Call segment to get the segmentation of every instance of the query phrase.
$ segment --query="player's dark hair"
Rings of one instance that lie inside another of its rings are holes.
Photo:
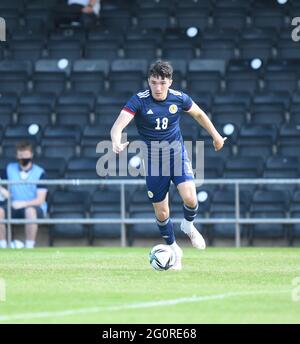
[[[28,141],[21,141],[16,144],[16,151],[21,151],[28,150],[32,152],[33,152],[33,148],[31,143]]]
[[[149,70],[148,75],[149,79],[152,76],[157,78],[160,77],[163,79],[168,78],[168,79],[172,79],[173,71],[173,69],[170,63],[166,61],[159,61],[161,60],[157,61],[151,65]]]

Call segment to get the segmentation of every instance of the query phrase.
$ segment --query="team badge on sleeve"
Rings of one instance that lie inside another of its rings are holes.
[[[178,109],[177,105],[174,104],[170,105],[169,110],[169,111],[171,114],[175,114],[178,110]]]
[[[149,198],[153,198],[154,194],[150,191],[148,191],[148,196]]]

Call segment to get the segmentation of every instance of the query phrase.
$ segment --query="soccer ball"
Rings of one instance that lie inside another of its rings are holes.
[[[149,258],[151,266],[156,270],[163,271],[163,270],[167,270],[173,266],[175,262],[175,254],[173,250],[167,245],[160,244],[153,247],[149,255]]]

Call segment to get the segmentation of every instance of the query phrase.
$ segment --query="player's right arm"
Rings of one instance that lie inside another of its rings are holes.
[[[122,132],[127,126],[130,123],[134,116],[126,110],[122,110],[119,115],[112,127],[110,134],[111,136],[112,144],[112,148],[115,153],[118,154],[124,150],[129,144],[128,140],[126,143],[121,143]]]

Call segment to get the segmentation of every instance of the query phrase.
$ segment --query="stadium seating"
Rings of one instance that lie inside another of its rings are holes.
[[[292,198],[292,202],[291,202],[289,210],[291,219],[292,218],[299,218],[300,212],[300,193],[298,189],[294,194]],[[288,240],[290,245],[293,245],[295,239],[300,237],[300,228],[299,224],[294,224],[290,226],[289,227],[288,236]]]
[[[279,191],[263,190],[259,190],[254,193],[251,206],[250,207],[250,216],[253,218],[285,218],[288,207],[290,201],[289,192]],[[283,224],[278,223],[274,224],[255,224],[250,226],[249,239],[249,244],[252,245],[255,238],[260,237],[264,237],[279,238],[286,239],[287,235],[286,228]]]
[[[49,211],[51,218],[76,218],[81,219],[86,218],[86,214],[88,209],[89,201],[89,193],[82,191],[76,191],[56,190],[52,196],[50,211]],[[54,246],[54,242],[57,237],[72,238],[88,238],[88,228],[81,224],[56,224],[50,227],[49,234],[49,242],[50,246]]]
[[[235,194],[233,190],[218,190],[213,193],[211,198],[209,212],[211,218],[217,218],[222,219],[231,218],[235,218]],[[218,223],[209,226],[208,232],[208,236],[209,242],[212,246],[216,238],[235,238],[235,227],[234,223]],[[245,217],[247,211],[250,203],[250,193],[247,191],[240,191],[240,217]],[[244,236],[246,235],[244,226],[242,226],[241,235]]]
[[[46,168],[48,178],[97,178],[96,164],[100,154],[95,151],[99,141],[110,139],[110,128],[123,106],[134,93],[147,87],[147,70],[150,63],[158,58],[171,60],[174,68],[173,89],[181,89],[206,111],[218,129],[228,140],[223,150],[216,153],[212,145],[210,136],[187,115],[181,118],[181,129],[186,140],[204,140],[205,162],[205,178],[298,178],[299,146],[300,115],[299,68],[300,44],[292,40],[290,20],[299,9],[293,0],[282,6],[275,1],[210,0],[206,1],[187,0],[181,1],[159,0],[103,1],[100,18],[96,27],[88,30],[73,26],[55,28],[52,10],[57,0],[1,0],[0,15],[6,19],[8,41],[0,43],[0,167],[2,171],[15,155],[15,144],[22,139],[28,139],[34,144],[36,161]],[[242,215],[256,217],[299,217],[297,185],[242,185],[241,187],[252,201],[241,210]],[[57,192],[66,193],[58,187],[50,187],[50,217],[104,217],[119,218],[119,193],[114,190],[103,190],[102,196],[98,196],[98,188],[92,187],[83,188],[91,199],[90,206],[81,205],[77,213],[72,206],[64,208],[57,200]],[[233,186],[224,187],[204,185],[208,192],[208,199],[202,206],[199,217],[234,217],[232,205]],[[84,237],[92,244],[96,238],[119,238],[120,225],[97,225],[91,226],[52,225],[50,233],[51,245],[59,235]],[[251,245],[263,237],[287,239],[291,245],[300,234],[299,224],[289,226],[259,224],[241,228],[245,238],[248,232]],[[143,188],[128,187],[127,211],[130,218],[153,218],[153,210]],[[128,225],[129,242],[133,245],[135,238],[157,237],[156,225]],[[235,225],[219,225],[200,227],[212,242],[218,237],[233,237]],[[180,200],[171,193],[174,217],[181,218]],[[130,142],[138,138],[135,126],[131,125],[126,129]],[[185,30],[195,26],[198,30],[196,37],[188,37]],[[251,64],[254,57],[262,60],[261,68],[254,69]],[[38,124],[38,132],[33,135],[29,133],[31,124]],[[225,202],[217,206],[216,199],[222,196]],[[272,204],[278,207],[274,213],[267,208]],[[232,124],[233,132],[227,135],[228,124]],[[108,199],[113,199],[108,208],[104,205]],[[175,228],[177,235],[182,235],[177,224]],[[225,212],[227,200],[232,208]],[[198,154],[193,148],[193,158]]]

